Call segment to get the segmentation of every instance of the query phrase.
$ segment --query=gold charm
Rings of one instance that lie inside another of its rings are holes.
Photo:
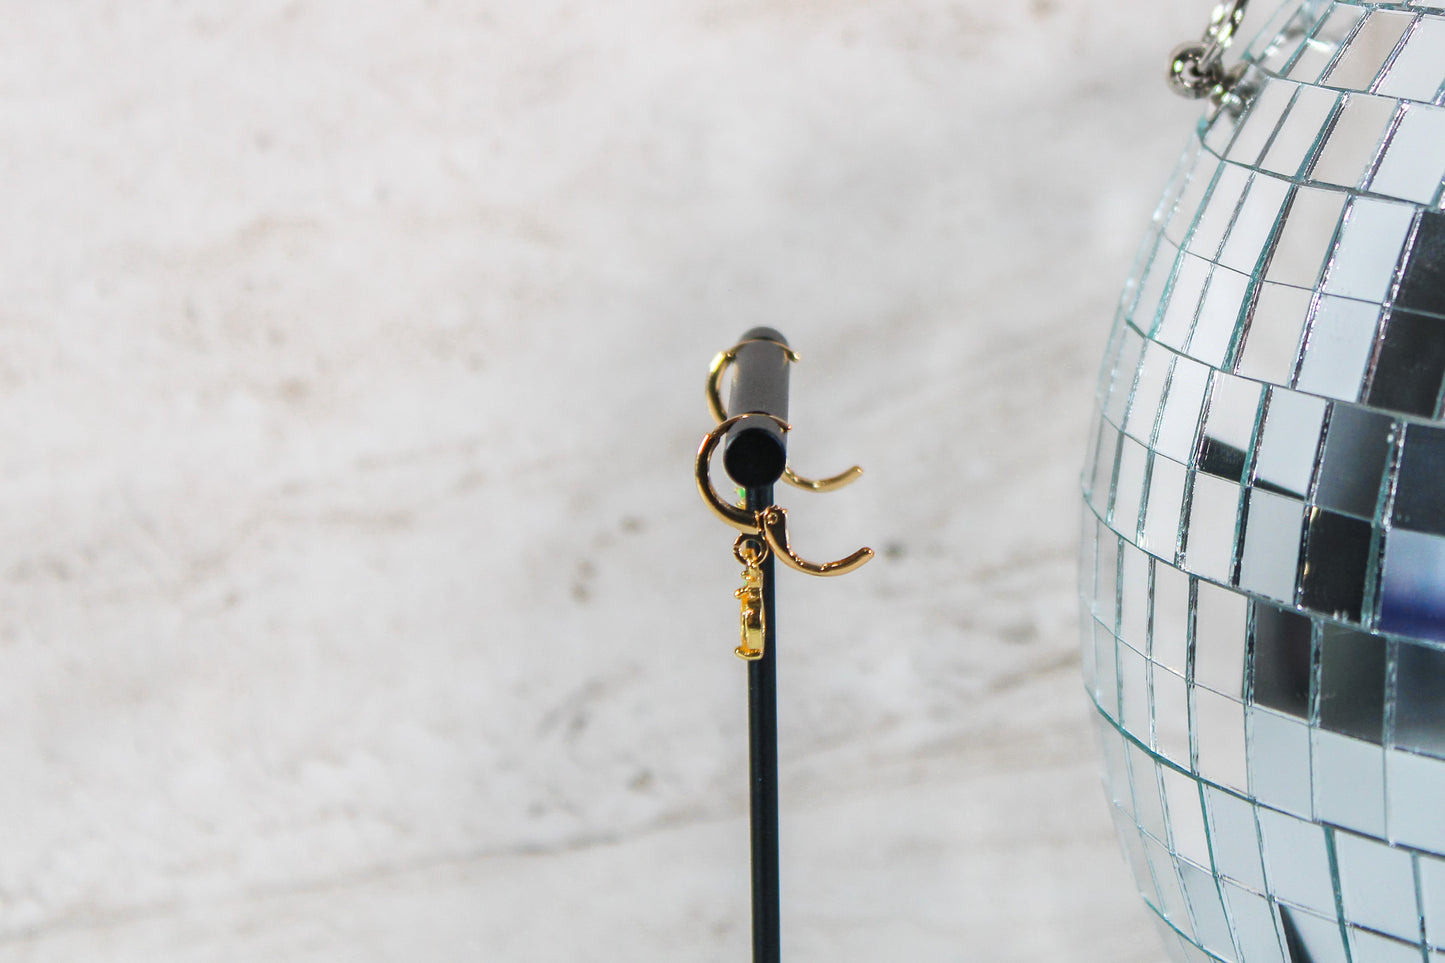
[[[734,556],[745,566],[741,574],[745,584],[735,592],[735,596],[740,602],[740,630],[741,642],[735,651],[736,656],[746,661],[756,661],[762,659],[764,654],[766,623],[763,596],[761,563],[767,556],[767,547],[755,537],[741,535],[734,544]]]

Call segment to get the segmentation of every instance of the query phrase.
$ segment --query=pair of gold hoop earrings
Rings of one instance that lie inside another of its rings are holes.
[[[728,502],[716,492],[710,477],[711,460],[717,448],[732,428],[746,417],[757,417],[758,413],[728,414],[721,399],[721,383],[723,375],[736,359],[738,349],[749,342],[743,342],[716,355],[710,367],[706,390],[709,409],[718,424],[703,438],[695,462],[695,480],[702,499],[715,516],[742,534],[735,551],[743,552],[745,540],[759,539],[787,566],[805,574],[824,577],[840,576],[855,570],[874,557],[874,551],[865,547],[840,560],[822,563],[809,562],[798,556],[791,548],[788,535],[786,510],[774,504],[756,512]],[[804,479],[789,468],[784,469],[783,479],[795,487],[814,492],[829,492],[850,484],[862,475],[862,469],[856,465],[837,475],[819,480]],[[790,364],[800,360],[796,352],[779,342],[768,341],[783,349]],[[774,415],[766,414],[784,432],[791,431],[791,425]],[[757,544],[753,552],[760,552],[762,547]]]

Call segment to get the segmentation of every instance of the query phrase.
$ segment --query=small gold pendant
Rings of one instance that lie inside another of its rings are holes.
[[[760,566],[767,553],[767,548],[757,539],[745,535],[739,537],[734,547],[734,554],[744,566],[742,573],[744,585],[733,593],[740,603],[740,645],[734,650],[737,656],[746,661],[757,661],[764,657],[766,626],[766,618],[763,600],[762,571]]]

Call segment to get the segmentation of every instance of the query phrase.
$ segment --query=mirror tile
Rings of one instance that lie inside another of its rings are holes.
[[[1317,298],[1316,308],[1309,324],[1306,347],[1296,382],[1297,389],[1326,397],[1355,401],[1360,395],[1366,367],[1372,352],[1380,311],[1379,305],[1345,298],[1326,295]]]
[[[1331,911],[1329,920],[1317,912],[1307,912],[1297,908],[1280,905],[1281,923],[1294,963],[1348,963],[1347,957],[1340,928]]]
[[[1391,938],[1362,928],[1352,927],[1349,931],[1352,963],[1420,963],[1422,950],[1419,944]]]
[[[1375,9],[1369,13],[1347,49],[1341,54],[1325,76],[1324,83],[1334,87],[1356,90],[1369,89],[1413,22],[1414,14],[1405,12]]]
[[[1184,946],[1176,930],[1158,914],[1152,917],[1170,963],[1195,963],[1185,955]],[[1162,914],[1163,910],[1157,907],[1161,904],[1155,903],[1156,911]]]
[[[1396,307],[1387,314],[1366,398],[1370,405],[1414,415],[1431,416],[1436,412],[1445,378],[1445,319]]]
[[[1382,630],[1423,639],[1445,640],[1445,537],[1397,529],[1385,535],[1385,550],[1380,589],[1379,625]]]
[[[1146,752],[1133,743],[1128,743],[1128,753],[1135,817],[1142,830],[1156,839],[1167,839],[1167,828],[1158,785],[1157,762]]]
[[[1387,643],[1383,637],[1326,622],[1320,628],[1319,724],[1327,730],[1375,744],[1383,744],[1385,713],[1387,656]],[[1445,687],[1445,660],[1442,659],[1440,683]],[[1443,692],[1445,688],[1437,688],[1434,693]],[[1440,716],[1445,722],[1445,710]]]
[[[1119,695],[1117,661],[1117,642],[1111,630],[1096,619],[1093,633],[1095,649],[1094,658],[1095,683],[1094,696],[1098,710],[1117,723],[1119,716]]]
[[[1205,809],[1207,813],[1214,867],[1221,876],[1229,878],[1258,893],[1264,893],[1265,887],[1260,851],[1260,840],[1254,803],[1206,784],[1204,788]]]
[[[1088,494],[1088,503],[1095,513],[1101,515],[1106,514],[1117,464],[1118,449],[1121,432],[1101,417],[1097,450],[1094,458],[1093,471]]]
[[[1125,756],[1126,744],[1123,736],[1112,726],[1105,723],[1096,716],[1096,733],[1105,765],[1106,789],[1110,802],[1124,810],[1131,824],[1133,820],[1133,803],[1129,788],[1129,775]]]
[[[1212,380],[1197,464],[1200,470],[1237,482],[1242,479],[1251,447],[1263,394],[1262,386],[1257,383],[1222,373],[1216,373]]]
[[[1120,611],[1119,636],[1122,641],[1140,653],[1148,651],[1148,627],[1150,592],[1150,557],[1135,547],[1125,544],[1121,554]]]
[[[1422,854],[1417,856],[1420,903],[1428,944],[1438,947],[1445,947],[1445,858]]]
[[[1316,87],[1305,87],[1300,90],[1261,163],[1264,169],[1282,174],[1288,179],[1298,176],[1317,148],[1339,101],[1339,95],[1334,91]]]
[[[1150,743],[1150,701],[1145,657],[1121,641],[1117,651],[1120,692],[1120,708],[1119,725],[1136,739],[1146,744]]]
[[[1161,901],[1159,908],[1165,917],[1187,938],[1193,939],[1193,930],[1174,859],[1163,844],[1147,836],[1144,841],[1145,852],[1153,870],[1155,885]]]
[[[1346,918],[1351,922],[1399,938],[1415,941],[1419,938],[1420,918],[1416,905],[1414,866],[1410,853],[1376,840],[1345,832],[1335,832],[1334,846],[1339,875],[1342,903]]]
[[[1304,720],[1309,720],[1313,665],[1312,627],[1309,619],[1294,611],[1259,602],[1252,603],[1251,663],[1253,668],[1251,695],[1252,702]]]
[[[1128,332],[1138,335],[1133,329],[1145,332],[1153,330],[1157,323],[1162,301],[1174,274],[1176,264],[1182,253],[1172,248],[1167,240],[1161,240],[1145,271],[1137,301],[1127,316],[1132,326]]]
[[[1110,525],[1130,542],[1136,540],[1144,483],[1148,467],[1148,450],[1141,444],[1126,436],[1122,440],[1119,466],[1114,501],[1110,514]]]
[[[1198,140],[1191,138],[1171,174],[1169,180],[1151,219],[1151,230],[1145,237],[1157,238],[1157,233],[1162,233],[1168,223],[1184,209],[1184,217],[1190,217],[1198,202],[1197,197],[1194,204],[1186,209],[1181,207],[1181,200],[1206,151]],[[1146,244],[1141,249],[1141,258],[1145,258],[1152,249],[1152,244]]]
[[[1152,660],[1171,669],[1182,676],[1187,671],[1187,633],[1190,622],[1191,602],[1190,578],[1184,573],[1170,564],[1156,564],[1154,572],[1152,618],[1150,655]]]
[[[1277,8],[1252,40],[1248,48],[1248,57],[1272,73],[1277,73],[1286,66],[1329,8],[1325,5],[1315,4],[1294,5],[1286,3]]]
[[[1161,416],[1155,444],[1156,451],[1172,460],[1183,463],[1190,461],[1196,445],[1196,440],[1205,393],[1208,387],[1209,367],[1182,356],[1176,360],[1170,380],[1165,404]]]
[[[1182,767],[1188,768],[1192,766],[1189,733],[1188,689],[1184,677],[1158,664],[1153,664],[1152,670],[1155,749],[1161,756]]]
[[[1317,816],[1332,824],[1383,837],[1385,830],[1384,755],[1380,746],[1317,728],[1313,734],[1314,742],[1312,756]]]
[[[1265,274],[1266,280],[1299,288],[1308,293],[1313,289],[1322,274],[1344,212],[1346,196],[1341,192],[1306,185],[1297,188],[1284,218],[1279,236],[1273,248]]]
[[[1324,293],[1378,303],[1384,301],[1390,290],[1403,246],[1415,220],[1415,209],[1407,204],[1357,196],[1348,205],[1341,230],[1322,288]]]
[[[1236,960],[1237,955],[1217,884],[1212,876],[1196,866],[1181,861],[1178,866],[1181,882],[1189,904],[1195,937],[1201,947],[1226,960]],[[1213,957],[1205,957],[1206,962]]]
[[[1139,362],[1146,342],[1139,334],[1131,329],[1125,328],[1117,346],[1117,358],[1111,367],[1108,397],[1104,409],[1104,417],[1117,426],[1123,425]]]
[[[1222,249],[1219,263],[1247,275],[1253,274],[1264,251],[1266,243],[1275,232],[1291,190],[1289,181],[1260,172],[1253,179]]]
[[[1170,833],[1168,842],[1174,852],[1199,866],[1210,866],[1210,859],[1208,841],[1200,795],[1199,783],[1188,775],[1166,766],[1161,768]]]
[[[1217,582],[1228,583],[1232,574],[1235,538],[1240,498],[1240,486],[1234,482],[1201,471],[1191,472],[1191,489],[1188,528],[1183,555],[1189,570]]]
[[[1419,214],[1418,225],[1411,249],[1403,267],[1398,290],[1395,296],[1395,308],[1440,318],[1445,317],[1445,211],[1426,210]]]
[[[1080,589],[1081,614],[1092,616],[1096,586],[1095,575],[1097,568],[1097,518],[1091,513],[1086,511],[1081,513],[1080,540],[1080,550],[1078,572],[1078,582]]]
[[[1401,641],[1396,644],[1396,686],[1391,744],[1401,749],[1445,759],[1445,700],[1441,694],[1445,692],[1445,649]]]
[[[1240,703],[1198,686],[1191,688],[1192,710],[1191,729],[1200,775],[1218,785],[1242,792],[1247,791],[1248,782],[1244,717],[1244,708]]]
[[[1403,48],[1388,68],[1377,89],[1382,95],[1427,102],[1435,100],[1445,80],[1445,22],[1431,19],[1420,22],[1407,39]]]
[[[1370,522],[1315,506],[1307,510],[1304,554],[1300,574],[1300,603],[1311,610],[1354,622],[1362,620],[1364,599],[1376,553],[1376,531]]]
[[[1206,151],[1200,151],[1196,164],[1191,171],[1174,209],[1170,215],[1163,234],[1173,243],[1175,248],[1182,248],[1206,199],[1210,194],[1220,172],[1221,162],[1218,158]]]
[[[1251,178],[1250,170],[1234,164],[1225,163],[1222,167],[1189,238],[1187,250],[1210,261],[1216,260],[1224,239]]]
[[[1329,9],[1329,13],[1318,25],[1308,43],[1303,46],[1288,75],[1292,79],[1308,83],[1316,83],[1326,68],[1333,62],[1342,47],[1358,26],[1365,12],[1363,8],[1342,4],[1334,4]]]
[[[1312,912],[1334,916],[1333,876],[1331,872],[1324,831],[1322,827],[1287,814],[1261,807],[1258,814],[1264,844],[1266,880],[1271,894]]]
[[[1310,727],[1301,720],[1256,707],[1249,710],[1249,740],[1250,790],[1261,803],[1309,819],[1313,813]]]
[[[1227,905],[1234,935],[1239,946],[1248,948],[1244,959],[1251,963],[1292,963],[1284,956],[1274,910],[1267,898],[1224,881],[1221,885],[1222,895]]]
[[[1369,185],[1373,192],[1426,204],[1433,203],[1445,178],[1445,108],[1420,105],[1407,106],[1386,148]]]
[[[1138,441],[1147,444],[1151,441],[1163,394],[1175,355],[1168,348],[1149,340],[1143,352],[1124,427],[1126,432]]]
[[[1140,543],[1141,548],[1168,562],[1173,562],[1177,556],[1181,514],[1188,469],[1157,452],[1152,460],[1148,501]]]
[[[1353,92],[1344,98],[1333,128],[1327,136],[1310,170],[1309,177],[1315,182],[1343,187],[1354,187],[1361,183],[1368,170],[1372,167],[1381,142],[1398,108],[1398,100]]]
[[[1115,807],[1112,811],[1117,833],[1121,840],[1126,861],[1131,870],[1140,896],[1152,905],[1157,905],[1159,900],[1153,881],[1152,873],[1145,855],[1139,827],[1119,808]]]
[[[1199,582],[1197,589],[1194,655],[1194,682],[1241,702],[1244,697],[1244,675],[1248,622],[1248,603],[1243,595],[1208,582]]]
[[[1096,616],[1107,628],[1111,635],[1117,625],[1117,603],[1119,544],[1118,537],[1100,523],[1097,528],[1098,534],[1095,540],[1097,564],[1095,579],[1096,584],[1094,610]]]
[[[1235,337],[1248,298],[1250,283],[1249,276],[1224,266],[1217,266],[1212,273],[1186,350],[1190,356],[1215,368],[1222,367]]]
[[[1304,502],[1300,499],[1255,488],[1248,493],[1248,503],[1240,565],[1239,586],[1251,592],[1289,604],[1293,604],[1301,554],[1304,517]]]
[[[1234,164],[1252,168],[1257,165],[1264,151],[1273,139],[1299,88],[1296,84],[1281,81],[1267,85],[1251,100],[1238,132],[1228,150],[1227,159]]]
[[[1098,683],[1095,656],[1096,641],[1094,637],[1095,620],[1090,612],[1084,611],[1081,616],[1080,659],[1081,674],[1087,691],[1097,702],[1097,691]],[[1087,597],[1082,597],[1081,608],[1091,604]]]
[[[1170,292],[1169,304],[1160,317],[1154,336],[1161,343],[1182,352],[1193,332],[1200,305],[1213,268],[1212,263],[1192,254],[1185,254],[1179,264],[1178,272]]]
[[[1388,839],[1399,844],[1437,854],[1445,854],[1445,821],[1440,818],[1440,800],[1445,798],[1445,760],[1391,749],[1386,754],[1386,778]]]
[[[1389,417],[1350,405],[1337,403],[1331,407],[1321,461],[1315,503],[1332,511],[1366,520],[1374,518],[1395,429],[1394,423]]]
[[[1281,388],[1275,388],[1268,391],[1266,412],[1255,464],[1255,484],[1281,494],[1287,494],[1302,499],[1308,493],[1323,432],[1327,403],[1322,399]]]
[[[1262,382],[1283,385],[1291,382],[1298,363],[1303,332],[1312,305],[1313,295],[1310,291],[1262,281],[1251,311],[1243,345],[1235,370],[1239,375]]]

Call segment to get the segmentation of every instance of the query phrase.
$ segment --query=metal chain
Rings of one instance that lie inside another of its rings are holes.
[[[1193,99],[1210,96],[1221,100],[1238,83],[1244,72],[1243,64],[1227,71],[1223,65],[1223,58],[1245,16],[1248,0],[1230,0],[1215,7],[1211,21],[1200,41],[1182,44],[1173,51],[1168,76],[1171,88],[1181,95]]]

